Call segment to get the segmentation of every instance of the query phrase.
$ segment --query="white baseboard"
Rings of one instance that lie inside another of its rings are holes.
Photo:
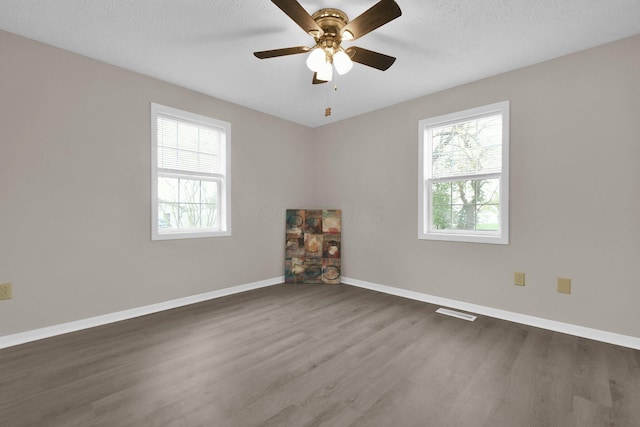
[[[18,345],[71,332],[90,328],[137,317],[209,300],[247,291],[282,283],[284,282],[284,276],[250,283],[168,301],[94,317],[66,323],[0,337],[0,349]]]
[[[580,326],[517,313],[445,298],[403,289],[373,283],[342,276],[342,283],[372,290],[415,300],[457,309],[540,328],[626,347],[640,350],[640,338]]]
[[[393,295],[470,312],[581,337],[640,350],[640,338],[570,324],[464,302],[403,289],[368,282],[342,276],[342,283]],[[169,301],[61,324],[15,334],[0,337],[0,349],[76,331],[120,321],[230,295],[277,284],[284,282],[284,276],[222,289]]]

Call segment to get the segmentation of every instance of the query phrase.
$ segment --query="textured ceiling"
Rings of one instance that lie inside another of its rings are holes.
[[[251,53],[255,51],[302,45],[312,46],[314,41],[269,0],[0,0],[0,29],[17,34],[302,124],[315,127],[472,81],[640,33],[640,0],[397,0],[403,16],[350,44],[398,57],[396,63],[385,73],[356,63],[351,72],[337,79],[338,91],[331,85],[311,85],[312,74],[306,67],[304,54],[258,61]],[[321,8],[331,7],[342,9],[352,19],[373,5],[377,0],[299,0],[310,14]],[[323,114],[328,105],[334,113],[328,118]]]

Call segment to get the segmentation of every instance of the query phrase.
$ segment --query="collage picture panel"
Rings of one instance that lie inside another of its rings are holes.
[[[287,209],[286,214],[285,278],[286,283],[295,283],[336,284],[340,283],[341,267],[341,210]]]

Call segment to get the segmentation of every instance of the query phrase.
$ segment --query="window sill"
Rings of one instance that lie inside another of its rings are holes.
[[[231,236],[231,232],[229,229],[228,231],[206,232],[179,232],[157,233],[154,232],[152,235],[152,241],[161,240],[169,240],[186,239],[201,238],[222,237],[226,237]]]
[[[507,245],[509,244],[508,237],[500,235],[481,235],[475,234],[453,233],[446,233],[421,233],[417,236],[419,240],[430,240],[443,241],[458,242],[473,243],[496,244]]]

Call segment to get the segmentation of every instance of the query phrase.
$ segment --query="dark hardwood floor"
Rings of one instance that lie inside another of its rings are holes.
[[[436,306],[344,285],[278,285],[152,315],[0,350],[0,426],[240,426],[375,426],[500,427],[539,426],[578,427],[601,426],[640,426],[640,351],[597,342],[481,316],[474,323],[434,313]]]

